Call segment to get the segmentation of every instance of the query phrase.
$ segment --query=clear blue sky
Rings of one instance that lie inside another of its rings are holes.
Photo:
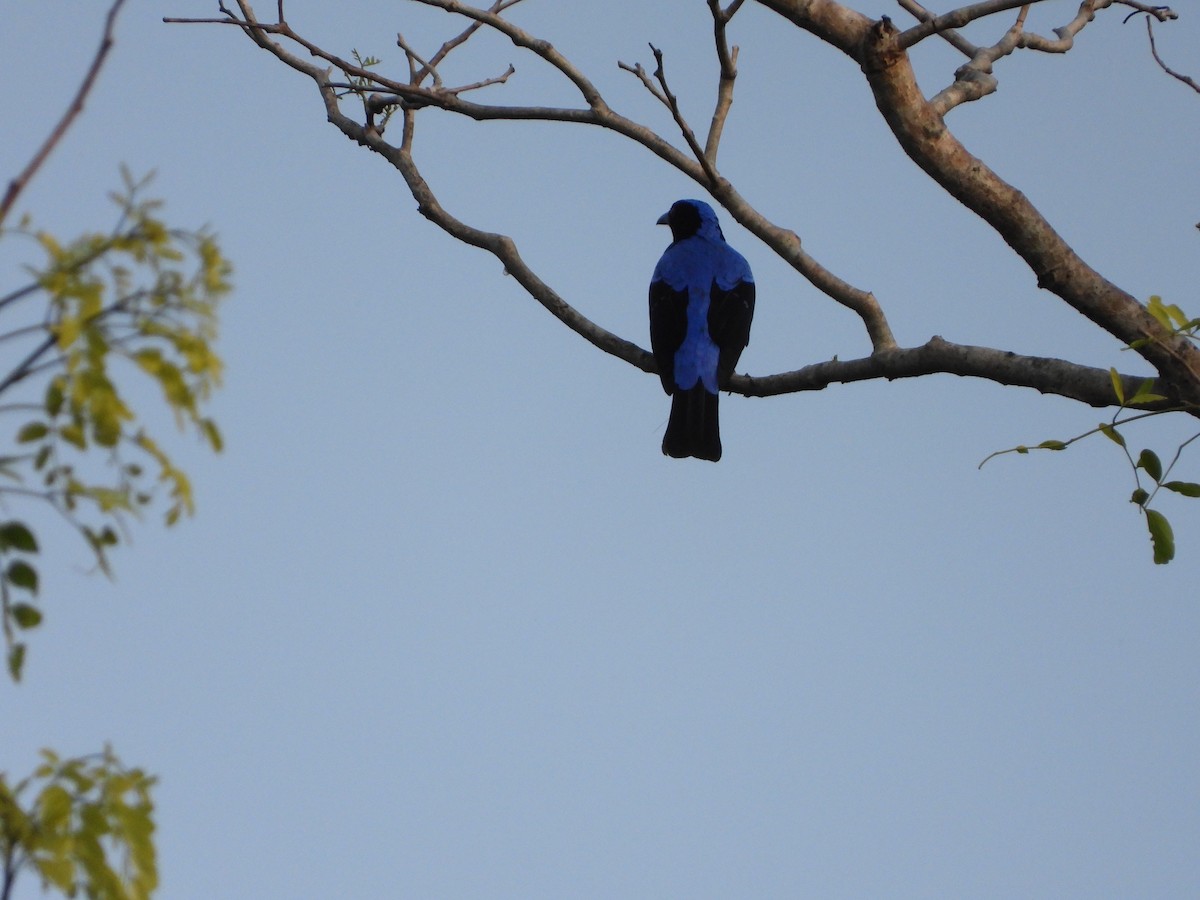
[[[125,760],[156,772],[163,898],[920,897],[1174,898],[1200,895],[1200,506],[1167,500],[1181,558],[1155,568],[1123,458],[1108,441],[975,467],[991,451],[1093,428],[1097,412],[1033,393],[950,377],[862,384],[767,400],[722,398],[725,459],[718,465],[666,460],[658,451],[668,406],[657,380],[589,347],[526,298],[489,255],[454,243],[421,218],[397,173],[326,125],[315,89],[230,28],[161,25],[161,15],[214,15],[215,2],[131,0],[119,24],[117,48],[82,118],[21,204],[57,234],[108,226],[119,164],[151,170],[173,223],[214,226],[238,269],[220,340],[229,375],[215,408],[228,448],[213,459],[182,437],[173,448],[196,482],[198,516],[167,532],[148,522],[116,557],[116,583],[85,575],[86,552],[46,519],[45,626],[33,637],[25,684],[0,688],[0,768],[26,772],[43,745],[74,755],[112,743]],[[943,195],[897,150],[853,64],[749,2],[731,30],[742,51],[738,94],[721,157],[725,174],[827,266],[881,298],[902,344],[944,338],[1139,370],[1136,360],[1047,293],[985,227]],[[1023,53],[1000,64],[1001,91],[950,116],[961,138],[1030,196],[1083,255],[1124,288],[1200,310],[1199,98],[1152,65],[1143,26],[1108,10],[1063,58]],[[416,152],[446,207],[472,222],[514,235],[529,263],[586,315],[645,346],[645,284],[668,237],[654,219],[695,187],[614,136],[560,126],[477,125],[423,112]],[[517,18],[579,59],[616,107],[671,134],[671,123],[616,60],[651,62],[647,41],[664,48],[674,88],[697,125],[706,123],[716,74],[705,4],[612,2],[588,17],[578,5],[527,0]],[[98,41],[103,3],[5,2],[2,172],[14,173],[66,103]],[[760,375],[869,351],[859,323],[789,272],[723,214],[726,234],[754,266],[760,291],[756,328],[740,369]],[[409,3],[291,1],[291,24],[330,49],[373,53],[400,67],[396,30],[431,52],[456,26]],[[470,82],[518,66],[494,100],[575,99],[530,56],[493,40],[461,52],[446,79]],[[1161,51],[1178,67],[1200,76],[1200,15],[1182,2],[1183,20],[1158,29]],[[934,41],[917,52],[923,85],[939,90],[960,60]],[[1188,431],[1170,424],[1130,436],[1160,449]],[[1050,2],[1033,19],[1042,30],[1071,16],[1074,2]],[[1200,480],[1194,454],[1182,477]]]

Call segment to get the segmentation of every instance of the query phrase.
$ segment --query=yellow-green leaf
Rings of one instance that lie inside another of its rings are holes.
[[[1109,372],[1111,381],[1118,403],[1123,406],[1125,405],[1125,395],[1121,377],[1115,368],[1110,368]]]
[[[1122,447],[1126,446],[1125,438],[1111,425],[1103,423],[1098,426],[1101,433],[1118,445]]]

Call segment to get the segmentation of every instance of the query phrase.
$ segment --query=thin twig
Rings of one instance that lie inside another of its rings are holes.
[[[665,74],[662,51],[651,43],[650,48],[656,60],[656,69],[654,73],[674,119],[681,133],[697,161],[703,169],[710,183],[715,185],[719,180],[719,176],[713,164],[699,144],[694,133],[681,112],[676,97],[670,90]]]
[[[1148,15],[1145,20],[1152,55],[1157,64],[1161,67],[1164,72],[1200,93],[1200,85],[1193,78],[1173,70],[1163,61],[1157,51],[1155,39],[1152,24],[1152,18]]]
[[[937,32],[939,36],[945,40],[969,58],[974,56],[979,49],[976,45],[966,39],[956,30],[952,28],[946,28]],[[900,6],[921,22],[928,22],[934,19],[936,15],[914,0],[897,0]]]
[[[619,61],[617,62],[618,68],[631,73],[637,77],[651,94],[665,106],[670,110],[670,103],[668,99],[654,83],[640,62],[632,65]]]
[[[4,221],[20,194],[84,108],[84,104],[115,41],[114,36],[116,18],[125,0],[114,0],[106,16],[104,29],[99,47],[73,100],[53,130],[22,172],[10,182],[0,205],[0,224]]]

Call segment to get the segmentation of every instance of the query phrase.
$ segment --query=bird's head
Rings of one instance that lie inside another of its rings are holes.
[[[724,240],[716,215],[712,208],[704,201],[692,199],[684,199],[674,203],[668,212],[657,220],[657,224],[670,226],[673,241],[679,241],[697,234],[712,240]]]

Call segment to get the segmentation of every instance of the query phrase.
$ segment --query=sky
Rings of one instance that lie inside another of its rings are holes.
[[[149,172],[172,224],[213,227],[236,268],[236,290],[221,311],[225,386],[211,406],[227,447],[214,457],[188,435],[163,436],[196,487],[197,515],[168,530],[150,516],[114,558],[114,581],[89,573],[87,553],[56,520],[29,510],[43,540],[42,627],[31,636],[24,683],[0,685],[0,770],[27,773],[44,745],[70,756],[112,745],[124,761],[155,773],[162,898],[931,897],[1173,898],[1200,895],[1200,596],[1200,509],[1183,497],[1163,500],[1180,548],[1173,564],[1154,567],[1124,456],[1100,438],[1059,453],[980,460],[997,449],[1082,433],[1103,415],[1064,400],[951,376],[864,383],[769,399],[721,398],[725,458],[717,465],[660,456],[668,403],[656,379],[590,347],[530,300],[490,255],[455,243],[420,216],[398,173],[327,125],[315,88],[227,26],[163,25],[161,16],[214,16],[214,2],[130,0],[119,21],[116,46],[83,115],[20,202],[41,226],[61,235],[109,226],[120,164]],[[750,2],[730,26],[741,67],[720,164],[741,192],[838,275],[877,294],[902,345],[944,338],[1142,373],[1138,360],[1046,292],[990,231],[935,187],[897,148],[853,63]],[[1064,57],[1022,52],[998,64],[999,92],[948,117],[965,145],[1026,193],[1082,256],[1131,293],[1200,310],[1199,97],[1153,65],[1143,24],[1103,11]],[[561,125],[473,124],[430,110],[419,114],[416,157],[444,206],[468,222],[512,235],[528,263],[586,316],[646,347],[646,283],[668,235],[654,220],[698,187],[613,134]],[[526,0],[512,16],[579,62],[615,108],[677,139],[668,115],[616,61],[652,63],[648,41],[661,48],[685,112],[701,126],[709,117],[717,72],[704,3],[613,1],[586,15],[576,5]],[[0,171],[16,173],[68,101],[98,42],[105,3],[3,0],[0,16],[6,91]],[[722,212],[725,235],[751,262],[759,289],[755,328],[739,370],[760,376],[870,352],[861,324],[790,271]],[[290,0],[290,24],[331,51],[372,53],[401,73],[396,31],[429,53],[460,26],[407,2]],[[447,63],[446,82],[471,83],[516,65],[511,82],[477,97],[498,102],[576,103],[570,89],[527,54],[483,35]],[[1200,76],[1200,15],[1181,3],[1182,19],[1157,29],[1160,53],[1177,68]],[[913,50],[923,88],[945,87],[960,59],[934,39]],[[1191,431],[1166,421],[1128,435],[1167,454]],[[1051,0],[1030,17],[1043,33],[1072,16],[1075,4]],[[19,251],[0,252],[6,284],[20,277]],[[967,32],[997,38],[1008,20]],[[1179,477],[1200,480],[1194,451]],[[19,900],[42,895],[27,875]]]

